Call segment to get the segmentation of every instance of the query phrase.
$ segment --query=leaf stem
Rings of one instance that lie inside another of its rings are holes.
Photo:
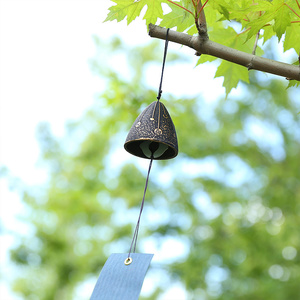
[[[259,32],[257,32],[255,41],[253,49],[252,54],[255,55],[258,42],[260,34],[260,30],[257,31]]]
[[[206,0],[204,4],[202,5],[200,9],[197,13],[197,15],[199,15],[209,0]],[[198,2],[199,5],[200,0]]]
[[[237,34],[237,35],[241,35],[245,33],[251,29],[251,27],[250,27],[245,30]]]
[[[286,5],[294,14],[298,16],[299,19],[300,17],[300,15],[296,13],[293,9],[294,8],[291,8],[288,4],[284,3],[284,5]],[[298,2],[297,4],[299,5]]]
[[[194,13],[182,6],[177,3],[174,2],[170,0],[166,0],[169,2],[183,9],[189,13],[194,17],[195,17]]]
[[[300,9],[300,5],[298,1],[299,0],[296,0],[296,2],[298,6],[299,10]]]

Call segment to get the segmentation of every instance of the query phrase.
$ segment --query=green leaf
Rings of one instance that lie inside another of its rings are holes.
[[[288,84],[287,88],[294,87],[298,87],[300,85],[300,81],[294,80],[289,80],[289,84]]]
[[[263,35],[262,33],[263,39],[263,44],[274,36],[274,33],[273,26],[265,26],[263,29]]]
[[[284,41],[283,46],[284,44],[284,51],[286,51],[290,49],[295,49],[296,52],[299,53],[300,47],[300,23],[294,23],[290,25],[292,26],[287,27]]]
[[[144,2],[147,2],[147,10],[145,14],[143,19],[145,19],[147,25],[151,23],[154,24],[156,23],[158,18],[163,18],[163,11],[161,5],[161,3],[166,2],[162,0],[149,0]]]
[[[183,32],[184,31],[191,27],[194,23],[194,19],[193,19],[192,15],[183,9],[175,5],[171,5],[170,8],[171,6],[172,11],[164,16],[163,20],[161,21],[160,26],[164,27],[169,28],[177,27],[177,31]]]
[[[196,66],[197,66],[204,63],[209,62],[211,62],[217,59],[216,57],[208,55],[202,54],[198,60],[196,64]]]
[[[226,91],[226,97],[230,93],[231,89],[237,87],[238,82],[241,80],[249,83],[249,76],[248,71],[245,67],[226,61],[222,61],[216,72],[215,77],[219,77],[223,76],[224,78],[223,86],[225,87]],[[234,29],[229,27],[227,29],[214,34],[214,36],[219,42],[223,41],[223,45],[236,49],[238,49],[244,52],[251,53],[253,45],[254,38],[247,43],[244,42],[242,35],[236,33]],[[257,46],[257,52],[260,53],[261,49]]]
[[[117,20],[118,23],[127,17],[127,24],[130,24],[140,13],[142,9],[146,4],[145,1],[123,0],[111,0],[116,3],[116,5],[109,8],[110,11],[107,17],[104,22],[109,21]]]
[[[274,7],[273,6],[270,2],[266,1],[261,1],[254,4],[252,0],[250,1],[242,1],[245,3],[241,3],[241,7],[237,6],[238,2],[231,7],[236,7],[234,10],[234,8],[230,10],[230,18],[238,21],[244,24],[246,26],[244,27],[249,27],[249,22],[254,21],[261,17],[264,13],[265,12],[270,10]]]
[[[275,15],[275,20],[274,29],[278,38],[278,42],[280,40],[282,36],[285,32],[287,27],[291,25],[290,11],[287,6],[283,5],[282,5],[281,9],[278,11],[276,17]]]
[[[253,36],[261,29],[266,25],[273,20],[276,15],[276,13],[275,11],[271,11],[273,12],[266,13],[258,18],[248,23],[249,32],[248,30],[247,40],[248,40]]]
[[[158,18],[163,18],[163,11],[161,5],[166,0],[111,0],[117,4],[109,8],[110,12],[104,22],[109,21],[117,20],[118,23],[127,17],[127,25],[129,24],[139,16],[143,8],[147,5],[147,9],[144,18],[142,18],[146,20],[146,24],[152,23],[155,24]]]
[[[290,23],[290,12],[285,4],[284,0],[273,0],[272,2],[264,1],[250,7],[248,12],[259,12],[259,14],[252,20],[247,24],[248,32],[247,39],[249,39],[265,26],[272,23],[273,19],[275,21],[273,29],[276,33],[279,39],[280,39],[286,28]]]
[[[249,78],[248,71],[245,67],[223,60],[217,70],[215,76],[215,78],[223,76],[224,77],[223,86],[225,87],[226,93],[226,98],[232,89],[232,88],[236,88],[240,80],[242,80],[248,83],[249,83]]]
[[[230,20],[229,12],[227,8],[225,6],[221,5],[220,6],[219,12],[224,15],[224,17],[228,20]]]

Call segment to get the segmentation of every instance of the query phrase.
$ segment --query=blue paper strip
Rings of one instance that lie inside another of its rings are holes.
[[[116,253],[111,255],[106,262],[100,274],[90,300],[137,300],[140,294],[143,282],[153,256],[153,254],[147,254],[133,253],[129,256],[133,259],[130,265],[125,265],[124,262],[129,255],[125,253],[119,254]]]

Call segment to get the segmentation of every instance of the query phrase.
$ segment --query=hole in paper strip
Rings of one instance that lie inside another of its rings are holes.
[[[132,263],[132,259],[133,258],[129,257],[125,259],[124,264],[126,265],[130,265]]]

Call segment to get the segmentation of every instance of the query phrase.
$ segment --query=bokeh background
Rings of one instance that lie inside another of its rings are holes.
[[[1,0],[0,5],[0,67],[1,219],[1,276],[0,295],[3,300],[89,299],[103,264],[111,253],[128,251],[137,217],[144,187],[148,161],[131,156],[122,149],[127,133],[138,114],[149,104],[156,99],[160,76],[164,42],[151,40],[141,19],[127,27],[125,23],[103,23],[111,1],[78,0],[38,1]],[[299,119],[300,103],[299,88],[286,89],[287,81],[274,76],[251,72],[251,85],[240,84],[226,100],[221,78],[214,79],[216,62],[195,67],[197,59],[192,50],[170,43],[164,77],[162,101],[168,109],[176,126],[180,153],[176,159],[153,164],[140,230],[138,252],[155,253],[142,290],[141,299],[201,299],[298,299],[300,274],[300,173],[299,169],[300,123]],[[267,57],[293,62],[297,56],[294,52],[280,53],[274,39],[265,47]]]

